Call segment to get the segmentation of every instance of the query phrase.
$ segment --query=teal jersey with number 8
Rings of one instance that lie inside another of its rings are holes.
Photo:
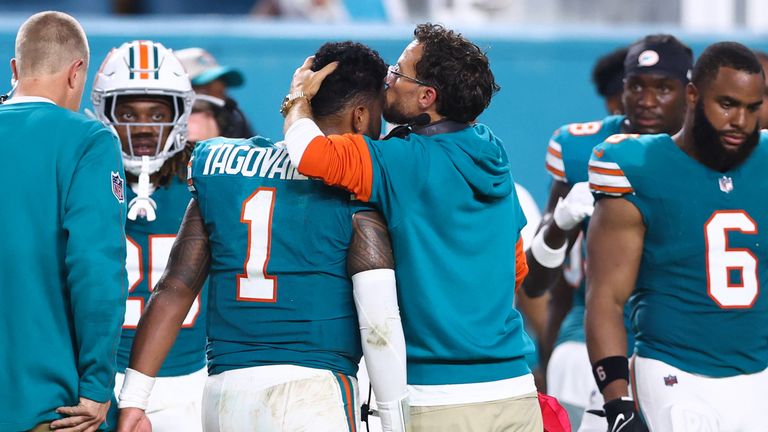
[[[358,325],[351,284],[346,271],[346,255],[352,235],[352,215],[362,207],[349,194],[300,175],[291,163],[286,150],[261,136],[244,140],[219,138],[197,144],[190,167],[189,186],[197,200],[209,236],[212,259],[209,276],[208,333],[209,372],[214,374],[233,369],[264,365],[289,364],[329,370],[354,376],[361,354]]]
[[[588,180],[588,165],[593,148],[612,135],[620,133],[625,120],[625,115],[608,116],[600,121],[568,124],[556,130],[549,142],[546,158],[546,168],[554,180],[565,182],[571,185]],[[579,342],[585,342],[584,316],[586,304],[585,298],[586,290],[586,279],[582,278],[581,282],[574,292],[572,307],[562,322],[555,345],[570,341]],[[628,355],[632,355],[634,342],[631,332],[628,332]],[[629,308],[625,312],[625,325],[629,330]],[[583,235],[586,239],[587,218],[582,224]],[[586,247],[582,258],[586,260]]]

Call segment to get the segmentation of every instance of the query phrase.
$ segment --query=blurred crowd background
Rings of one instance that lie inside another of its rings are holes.
[[[387,62],[394,63],[405,44],[412,38],[414,23],[429,21],[442,23],[461,32],[487,50],[496,78],[502,89],[479,120],[490,125],[506,144],[516,180],[530,190],[539,205],[543,207],[549,181],[543,165],[546,146],[553,129],[565,123],[601,119],[606,113],[589,77],[597,57],[651,33],[672,33],[693,48],[695,55],[711,42],[734,39],[760,51],[768,48],[768,0],[277,0],[0,0],[0,59],[6,63],[13,57],[14,37],[19,25],[34,12],[51,9],[70,13],[83,23],[91,44],[91,78],[110,49],[132,39],[153,39],[176,51],[191,47],[205,48],[221,64],[241,72],[243,84],[229,90],[255,131],[274,140],[282,140],[282,118],[277,111],[296,67],[325,41],[358,40],[378,50]],[[0,94],[10,88],[10,70],[0,68]],[[82,107],[89,108],[90,79]]]

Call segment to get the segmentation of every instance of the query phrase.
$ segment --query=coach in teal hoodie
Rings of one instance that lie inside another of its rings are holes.
[[[394,251],[399,300],[406,340],[409,392],[414,430],[498,430],[541,431],[541,418],[533,378],[523,358],[535,348],[524,331],[521,315],[513,307],[515,289],[527,271],[519,232],[526,223],[516,195],[503,143],[485,125],[474,123],[497,89],[484,52],[459,35],[434,24],[417,25],[415,39],[404,51],[396,65],[391,66],[386,81],[384,117],[394,123],[414,125],[411,135],[378,141],[359,135],[325,136],[313,121],[310,100],[324,77],[333,72],[334,65],[313,72],[310,58],[296,73],[284,107],[287,148],[300,173],[349,190],[361,200],[375,205],[386,217]],[[350,120],[354,124],[373,120],[355,112]]]

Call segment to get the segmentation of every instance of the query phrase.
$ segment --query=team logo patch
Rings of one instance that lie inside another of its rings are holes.
[[[664,384],[667,386],[671,387],[678,383],[677,377],[673,375],[669,375],[669,376],[663,378],[664,380]]]
[[[718,179],[720,190],[725,193],[730,193],[733,189],[733,183],[732,178],[725,176],[722,177]]]
[[[638,58],[638,65],[641,66],[648,67],[656,65],[659,61],[659,55],[656,51],[652,50],[646,50],[641,52]]]
[[[111,183],[113,195],[115,196],[119,203],[123,203],[125,198],[124,193],[124,181],[118,172],[111,172]]]

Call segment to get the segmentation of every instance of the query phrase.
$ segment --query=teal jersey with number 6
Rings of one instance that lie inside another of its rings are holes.
[[[158,187],[149,197],[156,203],[156,219],[152,221],[140,216],[135,220],[126,220],[127,269],[129,289],[122,335],[117,358],[118,370],[122,372],[127,367],[138,321],[155,285],[163,274],[176,236],[191,196],[184,181],[174,177],[168,185]],[[180,331],[158,374],[162,377],[187,375],[205,367],[205,310],[204,306],[205,286],[185,318]],[[131,188],[126,188],[126,199],[129,203],[136,195]]]
[[[300,175],[291,163],[285,148],[261,137],[242,140],[219,138],[200,143],[194,151],[190,169],[189,186],[197,200],[210,239],[211,263],[209,276],[208,333],[209,372],[214,374],[233,369],[264,365],[289,364],[329,370],[354,376],[361,354],[357,317],[352,294],[352,287],[346,271],[346,256],[352,233],[352,215],[362,207],[346,193]]]
[[[635,288],[629,302],[638,355],[662,361],[687,372],[713,377],[725,377],[760,372],[768,367],[768,295],[760,288],[768,285],[768,247],[763,230],[768,229],[768,203],[764,198],[768,185],[765,169],[768,164],[768,136],[764,134],[751,156],[739,166],[723,173],[712,170],[685,154],[667,134],[636,136],[615,136],[594,149],[589,167],[591,188],[598,198],[607,196],[622,197],[635,205],[641,214],[646,228],[641,262]]]

